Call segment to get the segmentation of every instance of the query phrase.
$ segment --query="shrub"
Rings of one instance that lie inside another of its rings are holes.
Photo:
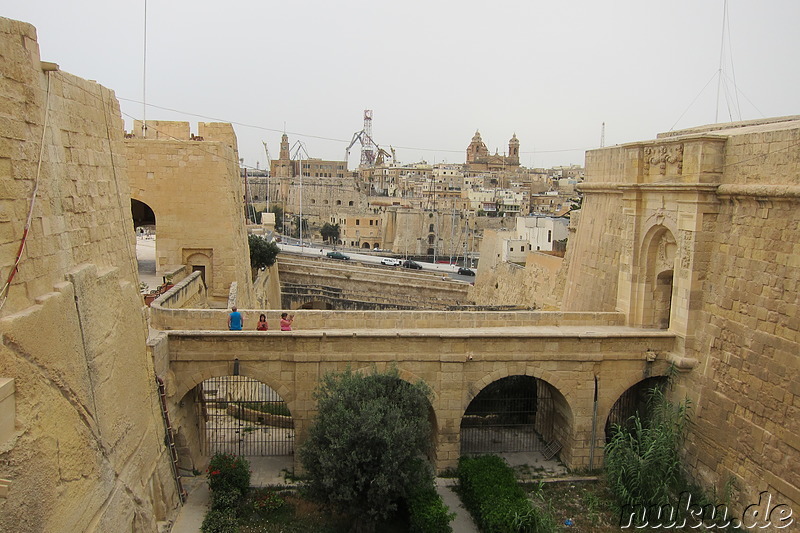
[[[513,471],[502,458],[492,455],[474,457],[461,457],[458,470],[460,494],[463,502],[476,520],[481,531],[488,533],[537,533],[551,530],[552,523],[532,506],[523,489],[518,485]]]
[[[410,533],[449,533],[453,531],[449,523],[456,517],[455,513],[450,513],[448,508],[443,501],[431,482],[413,490],[408,500],[408,504],[410,519]]]
[[[272,490],[266,489],[258,489],[252,498],[254,510],[262,515],[267,515],[282,508],[286,502],[281,496]]]
[[[425,454],[430,444],[430,434],[428,388],[422,383],[413,385],[400,379],[396,368],[387,372],[364,375],[349,371],[325,374],[315,395],[318,402],[318,414],[300,451],[300,457],[308,475],[307,489],[312,497],[352,516],[362,530],[374,529],[377,522],[394,514],[400,501],[408,498],[412,489],[430,479],[432,475]]]
[[[242,495],[239,489],[226,488],[212,491],[211,496],[211,509],[215,510],[232,509],[235,511],[242,499]]]
[[[660,388],[654,388],[648,393],[647,414],[644,418],[637,413],[632,418],[632,424],[626,427],[616,426],[615,431],[605,449],[605,469],[609,485],[622,505],[634,505],[642,503],[646,505],[666,503],[672,492],[677,492],[682,483],[679,452],[689,414],[689,399],[677,405],[670,402]]]
[[[229,492],[233,490],[238,490],[241,496],[246,496],[249,491],[250,477],[249,462],[243,457],[230,454],[217,453],[213,456],[207,469],[209,486],[213,492]]]
[[[239,533],[239,527],[236,512],[232,509],[221,509],[217,510],[211,509],[206,515],[201,526],[202,533]]]

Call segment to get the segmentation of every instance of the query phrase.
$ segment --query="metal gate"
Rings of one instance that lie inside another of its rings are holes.
[[[273,389],[256,380],[242,376],[226,376],[205,380],[199,387],[199,417],[201,421],[202,449],[204,454],[225,453],[247,456],[291,455],[294,451],[294,427],[292,417],[285,403]]]
[[[628,389],[623,393],[615,403],[609,413],[605,427],[605,432],[606,442],[609,442],[614,433],[616,426],[630,428],[632,424],[631,420],[633,416],[638,414],[641,419],[646,416],[647,403],[649,391],[656,387],[663,388],[666,386],[666,378],[659,376],[644,379]]]
[[[552,438],[553,410],[553,400],[548,386],[529,376],[511,376],[497,381],[488,386],[475,397],[469,405],[461,421],[461,453],[492,453],[541,451],[546,445],[543,439]]]

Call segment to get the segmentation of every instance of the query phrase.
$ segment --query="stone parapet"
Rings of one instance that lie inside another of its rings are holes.
[[[404,330],[444,328],[465,329],[491,327],[516,327],[585,326],[588,332],[595,326],[623,326],[625,317],[621,313],[517,311],[346,311],[296,310],[292,329],[297,331],[357,329],[362,330],[396,328]],[[215,331],[227,329],[228,310],[216,309],[172,309],[159,305],[157,300],[150,309],[151,327],[161,330],[196,330]],[[245,329],[254,329],[260,313],[265,313],[271,329],[278,329],[281,310],[239,309],[243,316]]]

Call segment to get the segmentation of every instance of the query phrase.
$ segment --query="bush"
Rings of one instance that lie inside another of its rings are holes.
[[[456,517],[455,513],[450,513],[448,508],[443,501],[431,482],[430,484],[422,486],[413,490],[408,501],[410,528],[410,533],[449,533],[453,531],[449,523]]]
[[[374,372],[368,375],[348,371],[324,375],[315,396],[318,402],[318,414],[300,451],[300,457],[308,475],[307,489],[312,497],[352,516],[363,530],[374,529],[377,522],[394,514],[401,500],[407,500],[413,488],[431,479],[432,473],[425,456],[430,444],[430,434],[428,388],[422,383],[413,385],[400,379],[397,369],[383,373]]]
[[[213,493],[238,491],[241,496],[246,496],[249,491],[250,477],[249,462],[243,457],[230,454],[217,453],[213,456],[207,469],[209,486]]]
[[[213,491],[211,494],[211,509],[214,510],[232,509],[235,511],[242,500],[242,495],[239,489],[227,489]]]
[[[647,404],[647,415],[643,418],[637,413],[632,418],[632,423],[629,427],[615,426],[615,431],[605,449],[605,469],[609,485],[622,505],[634,505],[642,503],[646,505],[666,503],[672,494],[679,491],[683,483],[680,467],[679,450],[688,420],[689,410],[688,399],[681,404],[675,405],[668,400],[661,388],[655,388],[650,391]]]
[[[215,510],[211,509],[206,515],[201,526],[202,533],[239,533],[239,527],[236,512],[232,509],[225,509]]]
[[[492,455],[474,457],[462,457],[459,461],[458,473],[460,494],[463,502],[476,520],[481,531],[488,533],[536,533],[552,530],[551,522],[532,506],[523,489],[518,485],[513,471],[502,458]]]
[[[281,496],[272,490],[266,489],[258,489],[252,498],[254,510],[263,516],[265,516],[284,507],[286,502]]]

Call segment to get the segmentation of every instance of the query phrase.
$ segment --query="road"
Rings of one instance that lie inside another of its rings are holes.
[[[306,243],[301,247],[296,239],[282,238],[283,242],[277,243],[283,252],[296,254],[313,257],[325,257],[327,253],[333,250],[334,248],[316,245],[312,246]],[[458,274],[458,265],[425,262],[419,261],[414,261],[421,265],[424,271],[438,272],[448,276],[455,280],[471,283],[475,280],[475,276],[466,276]],[[376,255],[353,252],[339,248],[339,251],[350,257],[350,260],[370,264],[380,265],[380,261],[385,257]],[[403,268],[397,267],[383,266],[383,268]],[[328,260],[344,262],[342,260],[330,259]]]

